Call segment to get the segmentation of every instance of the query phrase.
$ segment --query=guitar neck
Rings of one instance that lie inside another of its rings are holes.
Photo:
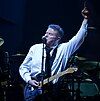
[[[44,79],[43,84],[45,84],[54,80],[55,79],[56,79],[66,74],[66,71],[64,71],[59,73],[55,75],[54,75],[49,78]]]
[[[68,69],[64,71],[54,75],[50,77],[43,80],[43,85],[41,81],[40,83],[40,86],[44,85],[54,80],[55,79],[56,79],[64,75],[70,73],[74,73],[72,72],[77,71],[76,68],[68,68]]]

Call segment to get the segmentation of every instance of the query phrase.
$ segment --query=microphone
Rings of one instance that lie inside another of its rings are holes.
[[[47,41],[46,36],[42,36],[42,42],[45,44]]]

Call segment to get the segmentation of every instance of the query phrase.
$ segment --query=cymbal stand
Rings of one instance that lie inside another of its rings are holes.
[[[81,99],[80,94],[80,87],[81,79],[79,77],[77,80],[78,86],[76,90],[76,101],[80,101],[80,97]]]
[[[78,71],[72,74],[71,75],[71,93],[73,101],[81,101],[80,92],[80,87],[82,76],[83,75],[79,69]],[[72,67],[77,67],[77,62],[75,61],[72,65]],[[75,83],[77,83],[77,90],[75,87]]]
[[[11,74],[10,67],[9,56],[8,52],[5,52],[5,66],[6,70],[4,71],[4,75],[6,72],[7,79],[6,77],[6,81],[2,82],[3,95],[4,97],[3,96],[3,101],[7,101],[7,89],[10,87],[12,87],[11,80]]]
[[[75,96],[75,90],[74,86],[75,80],[74,82],[75,76],[74,78],[74,73],[70,75],[71,79],[71,85],[70,86],[72,99],[74,101],[76,99]],[[69,61],[68,66],[69,67],[77,67],[77,58],[76,60],[75,55],[74,55],[72,56],[71,57]]]
[[[75,100],[75,95],[74,82],[74,74],[70,75],[72,76],[71,83],[72,81],[71,85],[71,89],[72,95],[71,93],[73,101]]]
[[[76,101],[81,101],[81,97],[80,94],[81,92],[80,87],[82,80],[82,78],[84,74],[80,71],[78,71],[78,73],[76,75],[76,81],[77,85],[76,94]]]
[[[12,86],[11,81],[11,75],[10,64],[9,57],[9,53],[7,52],[5,52],[5,62],[8,75],[8,81],[7,79],[8,86]]]

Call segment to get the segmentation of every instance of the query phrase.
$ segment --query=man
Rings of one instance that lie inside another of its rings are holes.
[[[68,42],[64,43],[60,43],[61,38],[63,37],[64,33],[63,29],[58,25],[53,24],[49,25],[47,30],[45,34],[42,38],[45,44],[43,49],[43,43],[34,45],[31,47],[25,59],[21,65],[19,69],[20,74],[23,79],[24,79],[27,84],[27,85],[25,88],[25,93],[24,91],[25,99],[27,101],[40,101],[41,98],[41,100],[44,101],[52,101],[56,100],[61,101],[66,101],[70,99],[68,94],[67,93],[67,88],[66,91],[62,92],[60,89],[62,85],[62,83],[60,84],[59,82],[61,81],[57,78],[52,80],[49,86],[47,86],[47,91],[44,91],[44,89],[46,89],[45,85],[43,85],[43,81],[41,85],[45,87],[40,87],[39,81],[36,79],[35,79],[41,73],[41,69],[43,65],[43,68],[44,74],[47,74],[46,68],[46,55],[47,57],[46,51],[46,47],[47,47],[51,48],[50,55],[50,57],[54,57],[53,58],[51,65],[48,65],[50,69],[49,70],[51,74],[51,76],[59,73],[60,72],[64,71],[66,69],[66,65],[68,61],[68,60],[73,53],[78,49],[83,42],[85,37],[86,37],[88,16],[88,11],[85,7],[82,12],[82,14],[84,18],[83,22],[80,29],[76,35]],[[42,97],[38,96],[40,95],[44,95]],[[41,56],[44,54],[44,57]],[[42,76],[44,76],[43,74],[42,72]],[[50,74],[49,76],[46,77],[50,77]],[[44,61],[41,60],[45,59],[44,60]],[[67,97],[65,96],[68,95]],[[54,53],[55,51],[55,55]],[[48,89],[49,88],[51,89]]]

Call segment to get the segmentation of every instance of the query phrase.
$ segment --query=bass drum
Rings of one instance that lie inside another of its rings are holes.
[[[81,82],[80,85],[80,96],[84,98],[85,97],[92,97],[98,95],[99,95],[100,92],[99,91],[98,87],[95,83],[91,82]],[[78,87],[78,83],[75,83],[74,86],[75,91],[77,92]]]

